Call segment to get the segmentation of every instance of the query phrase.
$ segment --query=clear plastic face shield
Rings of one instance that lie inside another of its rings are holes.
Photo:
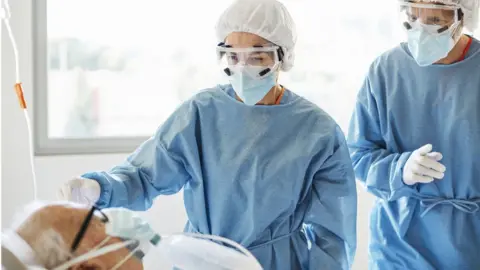
[[[250,105],[254,105],[262,99],[277,83],[277,74],[281,66],[284,55],[282,48],[272,44],[261,46],[257,46],[245,48],[234,48],[221,42],[217,47],[217,57],[221,68],[228,78],[238,96],[242,99],[245,104]]]
[[[430,3],[404,2],[400,2],[400,16],[399,18],[406,31],[422,28],[430,34],[435,35],[442,34],[447,31],[454,32],[460,26],[463,14],[459,6],[452,5],[442,5]]]

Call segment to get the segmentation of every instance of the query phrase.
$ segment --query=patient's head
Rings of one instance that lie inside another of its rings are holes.
[[[35,253],[37,261],[45,267],[49,269],[60,265],[80,255],[87,253],[107,239],[108,235],[105,232],[105,221],[101,215],[94,215],[88,224],[86,230],[75,251],[71,252],[72,245],[84,222],[88,214],[91,209],[84,206],[75,205],[70,203],[56,203],[42,206],[30,211],[27,215],[15,229],[18,235],[24,239],[31,247]],[[130,254],[130,250],[126,248],[122,248],[117,250],[79,263],[68,269],[111,269],[124,259]],[[129,269],[134,270],[143,268],[141,261],[134,257],[129,257],[118,269]],[[101,245],[105,246],[123,241],[113,237]]]

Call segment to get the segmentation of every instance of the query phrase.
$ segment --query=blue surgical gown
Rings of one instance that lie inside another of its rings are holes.
[[[256,257],[265,269],[348,269],[352,263],[356,246],[356,214],[357,208],[355,178],[345,138],[334,120],[314,104],[286,89],[280,104],[273,106],[248,106],[235,100],[231,86],[219,86],[201,92],[179,107],[159,129],[154,136],[138,148],[124,163],[108,172],[89,173],[83,176],[97,180],[102,187],[101,197],[97,204],[101,207],[124,207],[135,210],[147,210],[152,204],[153,199],[159,195],[170,195],[184,189],[184,202],[188,218],[185,231],[217,235],[231,239],[248,248]]]
[[[377,58],[372,65],[359,93],[348,136],[348,142],[356,176],[377,199],[371,215],[370,223],[369,270],[417,269],[422,270],[465,270],[480,269],[480,143],[480,42],[474,39],[465,60],[449,65],[418,66],[409,53],[407,44],[402,44]],[[402,170],[411,152],[428,143],[433,145],[434,150],[443,153],[442,163],[446,166],[445,178],[427,184],[405,185],[402,180]]]

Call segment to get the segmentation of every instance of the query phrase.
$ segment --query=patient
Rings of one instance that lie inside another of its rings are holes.
[[[122,240],[114,237],[109,239],[105,232],[106,217],[102,216],[100,212],[89,208],[69,203],[57,203],[31,206],[25,212],[25,217],[9,232],[2,233],[2,269],[26,269],[31,266],[36,266],[41,268],[52,269],[90,251],[99,244],[103,247],[115,243],[122,242]],[[143,269],[142,262],[134,256],[128,257],[131,253],[129,249],[125,247],[78,263],[67,269],[90,269],[94,270],[109,269],[126,269],[130,270]],[[83,233],[82,228],[87,228]]]

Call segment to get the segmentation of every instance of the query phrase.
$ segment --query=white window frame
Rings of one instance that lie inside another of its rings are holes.
[[[48,137],[49,118],[48,117],[48,54],[47,11],[47,0],[36,0],[32,2],[33,8],[33,63],[34,107],[34,135],[35,155],[41,156],[54,155],[103,154],[127,153],[131,152],[149,137],[104,137],[81,139],[62,138],[56,139]]]

